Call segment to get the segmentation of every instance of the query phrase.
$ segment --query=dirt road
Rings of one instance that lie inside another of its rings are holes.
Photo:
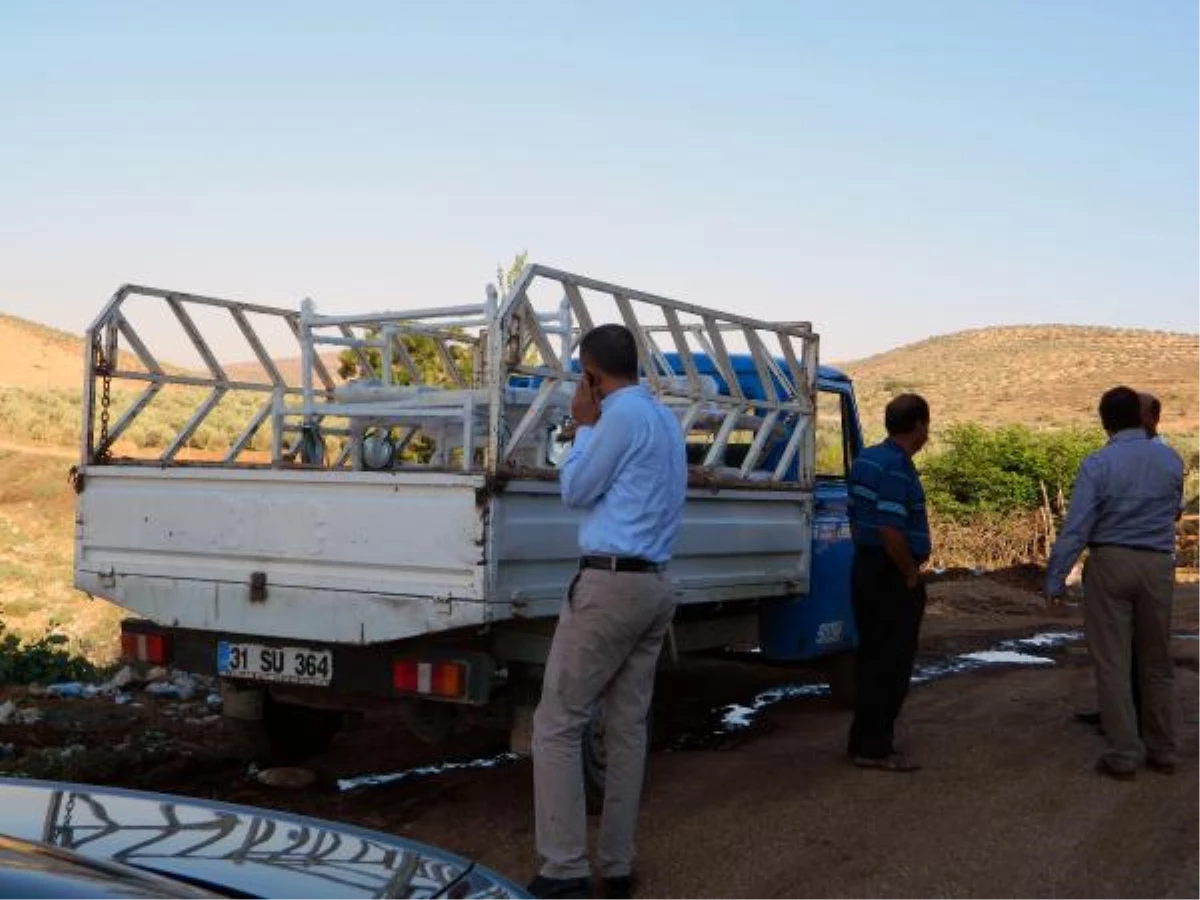
[[[1048,615],[1023,584],[985,578],[935,586],[923,642],[921,671],[933,678],[913,688],[899,739],[926,766],[919,774],[899,775],[854,769],[840,755],[849,716],[819,695],[765,704],[747,729],[721,729],[726,704],[749,706],[768,689],[814,682],[813,673],[720,659],[700,660],[664,679],[656,704],[656,735],[640,830],[641,895],[674,897],[873,896],[1198,896],[1197,585],[1180,585],[1174,646],[1183,765],[1173,778],[1145,772],[1132,783],[1112,782],[1092,772],[1103,740],[1071,715],[1095,704],[1087,653],[1078,638],[1051,648],[1018,648],[1053,661],[1037,665],[986,665],[954,673],[960,655],[1038,633],[1069,633],[1080,628],[1078,609]],[[184,760],[169,751],[147,762],[88,769],[81,754],[70,773],[79,778],[160,789],[291,809],[412,836],[465,854],[521,882],[535,870],[529,763],[517,761],[486,770],[456,770],[386,786],[338,792],[331,778],[398,763],[369,721],[338,739],[334,752],[316,762],[326,787],[296,794],[264,788],[195,736]],[[155,715],[156,729],[178,735],[187,729],[148,705],[139,715]],[[475,754],[497,749],[488,736],[455,747]],[[134,715],[125,707],[91,701],[98,715]],[[95,721],[69,740],[104,734]],[[5,726],[0,741],[17,741],[20,731]],[[54,740],[48,723],[38,741]]]
[[[640,866],[644,896],[700,897],[909,896],[1195,897],[1198,893],[1197,722],[1196,641],[1176,640],[1178,701],[1184,765],[1173,778],[1143,772],[1134,783],[1116,783],[1092,772],[1103,738],[1073,720],[1072,712],[1094,706],[1094,688],[1086,654],[1078,643],[1053,654],[1055,666],[982,669],[914,688],[899,739],[924,763],[924,771],[906,776],[848,767],[841,754],[848,717],[820,699],[789,701],[770,708],[762,731],[726,749],[654,754],[640,831]],[[450,785],[405,827],[405,833],[468,853],[517,879],[533,871],[529,768],[523,765]],[[990,628],[971,635],[935,620],[928,645],[941,648],[948,639],[974,647]],[[1180,593],[1189,597],[1194,627],[1195,588]]]

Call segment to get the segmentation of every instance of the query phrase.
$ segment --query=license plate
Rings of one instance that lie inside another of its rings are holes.
[[[236,643],[220,641],[217,650],[217,667],[219,674],[244,679],[316,685],[329,685],[332,679],[333,669],[332,652],[327,650],[315,650],[299,647],[271,647],[250,643]]]

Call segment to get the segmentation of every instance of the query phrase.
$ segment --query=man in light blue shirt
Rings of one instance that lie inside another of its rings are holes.
[[[1176,764],[1173,686],[1174,668],[1169,648],[1174,585],[1175,525],[1182,495],[1184,468],[1178,454],[1164,444],[1153,442],[1144,428],[1139,394],[1124,386],[1108,391],[1100,400],[1100,416],[1110,441],[1084,461],[1076,478],[1066,522],[1054,546],[1048,566],[1045,592],[1054,601],[1065,593],[1066,577],[1085,547],[1090,551],[1084,574],[1086,631],[1095,669],[1103,725],[1110,747],[1097,766],[1103,774],[1122,779],[1132,778],[1143,759],[1152,770],[1171,774]],[[1131,687],[1131,655],[1136,644],[1144,742],[1140,736]]]
[[[580,567],[561,609],[545,671],[541,699],[534,718],[533,750],[537,847],[544,864],[528,889],[537,897],[591,897],[582,757],[582,737],[595,708],[603,702],[607,765],[604,806],[596,852],[607,898],[632,896],[635,834],[647,745],[646,723],[659,655],[674,612],[674,593],[666,569],[681,522],[688,487],[685,440],[677,418],[639,383],[637,344],[632,333],[621,325],[603,325],[585,334],[579,348],[584,373],[571,408],[577,427],[574,444],[559,472],[564,505],[583,512],[579,531]]]
[[[1139,392],[1139,398],[1143,429],[1152,442],[1166,444],[1158,431],[1161,414],[1161,402],[1154,395],[1147,392]],[[1139,682],[1139,670],[1136,643],[1131,649],[1131,688],[1135,714],[1141,735],[1141,702]],[[1099,726],[1101,722],[1100,712],[1082,712],[1075,715],[1076,719],[1085,723]]]

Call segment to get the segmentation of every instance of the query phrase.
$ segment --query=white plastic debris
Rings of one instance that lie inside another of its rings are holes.
[[[151,682],[157,682],[169,680],[170,674],[165,667],[157,666],[146,672],[145,680]]]
[[[7,724],[14,719],[17,713],[17,706],[11,701],[7,701],[0,705],[0,725]]]
[[[114,702],[119,705],[123,705],[131,703],[133,700],[133,696],[127,693],[118,691],[114,696]]]
[[[180,689],[175,684],[164,681],[157,681],[147,685],[145,689],[146,692],[159,697],[180,697]]]
[[[196,682],[191,676],[186,673],[181,672],[175,674],[170,683],[177,689],[179,697],[183,700],[189,700],[197,693],[198,689]]]
[[[18,723],[26,725],[35,724],[41,721],[43,717],[41,710],[34,708],[19,710],[15,719]]]
[[[132,667],[127,665],[119,671],[103,686],[103,690],[108,691],[119,691],[127,687],[134,682],[138,680],[138,676],[134,671]]]
[[[985,651],[961,654],[960,659],[992,664],[1037,665],[1053,665],[1055,661],[1051,658],[1033,655],[1010,650],[991,650]]]
[[[220,693],[210,693],[207,697],[206,702],[209,707],[215,709],[220,709],[223,705],[222,699]]]

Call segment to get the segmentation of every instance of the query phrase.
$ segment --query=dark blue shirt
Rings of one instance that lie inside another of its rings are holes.
[[[860,546],[883,547],[880,526],[890,526],[903,533],[911,553],[918,562],[929,559],[931,544],[924,492],[919,476],[908,454],[895,441],[889,440],[862,450],[854,461],[849,474],[849,514],[853,541]]]

